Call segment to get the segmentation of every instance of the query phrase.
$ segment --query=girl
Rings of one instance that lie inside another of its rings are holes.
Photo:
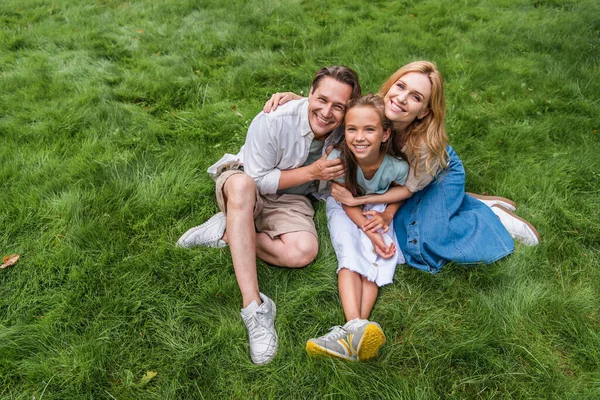
[[[341,205],[330,196],[327,200],[327,215],[331,237],[338,261],[338,285],[342,304],[347,323],[342,327],[336,326],[325,336],[308,340],[306,348],[310,355],[327,355],[352,360],[365,360],[375,357],[386,339],[378,323],[367,321],[378,294],[378,287],[392,282],[399,255],[395,250],[393,230],[388,234],[388,226],[363,231],[362,227],[370,220],[366,217],[376,215],[386,209],[384,204],[368,205],[364,207]],[[391,123],[386,117],[383,99],[373,94],[349,101],[345,118],[345,140],[329,154],[329,158],[341,158],[345,168],[345,176],[341,181],[353,195],[385,193],[392,185],[403,185],[408,175],[408,162],[392,156]]]

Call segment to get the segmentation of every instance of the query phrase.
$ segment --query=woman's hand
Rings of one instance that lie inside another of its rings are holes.
[[[354,198],[349,190],[343,186],[334,182],[332,184],[332,189],[331,193],[334,199],[339,202],[348,206],[356,206],[361,204]]]
[[[365,232],[371,241],[374,247],[375,252],[384,259],[388,259],[394,255],[396,250],[395,243],[393,243],[389,246],[386,246],[383,237],[379,232],[375,233],[368,231],[370,232]]]
[[[272,95],[270,99],[264,104],[263,110],[266,114],[277,109],[279,105],[282,105],[286,103],[291,100],[298,100],[302,98],[302,97],[292,92],[279,92]]]
[[[362,226],[362,230],[365,232],[369,231],[374,233],[381,229],[384,234],[389,230],[389,226],[393,218],[393,214],[391,215],[385,211],[384,212],[380,212],[373,210],[369,210],[364,212],[363,211],[363,215],[370,219]]]

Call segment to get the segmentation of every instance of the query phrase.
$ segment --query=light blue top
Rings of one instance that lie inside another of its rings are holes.
[[[357,169],[357,183],[363,190],[365,195],[370,194],[383,194],[388,190],[392,183],[399,185],[404,185],[408,175],[409,169],[409,164],[404,160],[393,157],[386,154],[381,164],[372,179],[366,179],[359,165]],[[341,153],[339,149],[333,149],[327,159],[332,159],[339,158]],[[344,184],[344,177],[335,180],[340,183]]]

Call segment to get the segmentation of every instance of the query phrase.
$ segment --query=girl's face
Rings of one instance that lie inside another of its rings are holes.
[[[389,129],[384,130],[381,118],[376,110],[369,106],[357,106],[348,110],[345,117],[345,138],[347,146],[354,155],[359,163],[374,163],[380,160],[380,150],[381,144],[389,139],[391,133]]]
[[[429,111],[428,107],[431,94],[432,85],[429,79],[426,75],[419,72],[409,72],[399,78],[397,82],[390,88],[384,97],[385,105],[385,114],[394,124],[395,129],[402,130],[406,128],[417,118],[421,119],[425,117]]]

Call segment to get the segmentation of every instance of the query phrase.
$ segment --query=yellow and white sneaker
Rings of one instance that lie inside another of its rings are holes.
[[[377,357],[378,353],[380,349],[386,341],[386,337],[378,323],[369,321],[365,319],[355,319],[346,323],[343,328],[347,333],[347,340],[350,344],[353,352],[359,361],[365,361]]]
[[[357,361],[357,356],[353,351],[351,345],[348,340],[348,336],[346,330],[340,326],[334,326],[329,333],[318,338],[313,338],[308,340],[306,346],[307,352],[312,356],[330,356],[352,361]]]

